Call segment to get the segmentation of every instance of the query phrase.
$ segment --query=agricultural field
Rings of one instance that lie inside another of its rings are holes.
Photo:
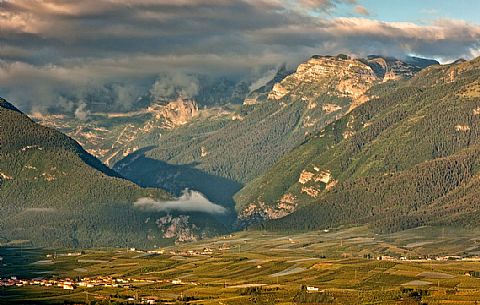
[[[159,249],[97,249],[93,250],[51,249],[33,249],[10,244],[0,248],[0,255],[3,259],[0,269],[0,278],[47,280],[72,283],[72,290],[54,285],[49,287],[36,284],[0,287],[0,304],[223,304],[228,305],[257,304],[476,304],[480,299],[480,262],[478,258],[480,247],[479,231],[453,228],[426,227],[385,235],[377,235],[366,227],[342,228],[289,235],[257,231],[246,231],[216,238]],[[86,287],[87,282],[97,284]]]

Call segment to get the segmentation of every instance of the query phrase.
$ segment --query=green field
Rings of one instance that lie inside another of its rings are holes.
[[[1,248],[4,266],[0,268],[0,278],[15,275],[21,278],[32,278],[41,277],[78,279],[105,276],[130,280],[129,288],[99,287],[66,290],[56,287],[27,286],[19,287],[2,287],[0,304],[63,304],[68,302],[78,304],[139,304],[148,297],[155,297],[157,304],[383,304],[476,304],[480,299],[480,278],[466,274],[480,271],[480,261],[474,261],[474,257],[480,251],[479,232],[474,230],[427,227],[386,235],[376,235],[364,226],[291,235],[263,232],[240,232],[233,235],[165,248],[163,254],[149,254],[141,250],[119,249],[106,249],[86,250],[77,256],[65,256],[67,249],[57,249]],[[469,257],[470,260],[447,260],[439,261],[434,257],[443,255]],[[307,292],[306,286],[316,287],[319,291]],[[399,260],[402,255],[409,260]],[[377,260],[380,255],[385,260]]]

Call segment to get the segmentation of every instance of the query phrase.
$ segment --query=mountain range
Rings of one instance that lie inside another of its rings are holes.
[[[475,225],[479,206],[476,194],[478,179],[478,120],[480,113],[480,59],[440,65],[437,61],[411,57],[401,60],[389,57],[373,55],[361,59],[340,54],[336,56],[313,56],[293,70],[281,67],[273,78],[260,88],[248,92],[244,84],[228,84],[228,92],[219,96],[236,96],[228,99],[203,100],[199,98],[176,96],[150,101],[147,107],[126,113],[91,113],[85,118],[74,118],[67,115],[32,115],[34,121],[60,130],[80,143],[50,128],[40,127],[5,101],[2,102],[2,122],[14,122],[11,128],[0,131],[0,143],[11,143],[0,148],[2,205],[9,206],[9,216],[0,222],[4,234],[20,239],[36,235],[27,228],[51,222],[52,215],[65,207],[73,207],[59,223],[72,232],[81,245],[92,243],[91,231],[106,231],[105,227],[89,224],[92,214],[103,215],[100,207],[124,212],[106,214],[123,220],[107,220],[105,225],[118,224],[114,230],[130,236],[129,240],[111,237],[111,244],[125,243],[142,233],[146,243],[165,239],[166,228],[150,223],[146,219],[176,218],[169,223],[178,223],[187,216],[197,233],[191,235],[192,227],[184,226],[180,240],[187,240],[186,236],[204,236],[245,226],[275,230],[299,230],[322,229],[348,224],[369,224],[380,232],[390,232],[425,225]],[[225,208],[227,212],[222,218],[208,213],[169,214],[135,209],[132,203],[143,197],[161,203],[183,195],[186,189],[202,192],[206,200]],[[74,221],[83,217],[82,225]]]
[[[344,55],[333,56],[314,56],[293,71],[281,67],[271,81],[246,95],[243,105],[233,103],[213,107],[201,108],[196,100],[175,99],[152,104],[144,111],[122,114],[92,114],[87,121],[82,121],[55,117],[39,117],[39,122],[59,129],[78,140],[87,150],[126,177],[143,186],[164,188],[178,195],[185,188],[198,189],[214,202],[234,206],[233,195],[247,183],[262,174],[277,162],[281,157],[300,144],[311,134],[331,123],[368,99],[364,93],[374,85],[392,80],[409,78],[426,66],[439,63],[435,61],[413,58],[402,60],[374,55],[360,60]]]

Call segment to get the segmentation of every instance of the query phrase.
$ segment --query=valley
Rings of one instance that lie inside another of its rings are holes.
[[[398,59],[372,55],[365,58],[355,58],[342,54],[335,56],[313,56],[291,72],[279,69],[274,78],[265,85],[247,94],[243,104],[228,103],[201,108],[193,98],[159,99],[146,108],[124,113],[90,113],[84,118],[75,118],[63,115],[32,115],[37,122],[66,133],[88,150],[82,154],[122,183],[134,183],[138,189],[115,199],[125,214],[111,213],[118,218],[130,219],[129,212],[137,217],[136,226],[148,228],[145,244],[155,244],[157,239],[167,242],[191,241],[248,227],[273,231],[317,230],[342,225],[371,225],[379,233],[389,233],[426,225],[456,225],[475,226],[477,213],[475,191],[478,165],[477,124],[477,99],[471,93],[478,77],[478,59],[442,65],[435,61],[417,58]],[[171,200],[178,200],[188,190],[200,193],[207,201],[225,208],[225,214],[171,212],[155,206],[168,199],[158,197],[162,189],[173,195]],[[53,217],[59,212],[55,206],[36,206],[32,203],[43,197],[37,196],[25,210],[16,212],[17,221],[31,222],[32,216]],[[52,167],[43,171],[41,181],[53,186],[61,182],[57,175],[69,176],[66,170]],[[39,164],[23,160],[21,175],[39,171]],[[11,170],[2,170],[2,180],[13,185],[19,181]],[[35,151],[42,146],[32,137],[19,150]],[[130,208],[140,199],[153,203],[149,211]],[[77,240],[84,232],[64,238],[81,246]],[[106,209],[104,213],[110,213],[110,205],[100,205]],[[39,177],[26,175],[25,182]],[[24,235],[21,228],[13,239]],[[15,159],[24,156],[15,152]],[[80,200],[74,196],[68,200]],[[104,162],[107,168],[94,157]]]
[[[331,56],[314,56],[297,67],[293,72],[281,67],[275,76],[263,86],[247,94],[242,104],[228,103],[216,106],[200,107],[193,101],[187,100],[163,101],[159,104],[154,103],[146,109],[121,115],[93,113],[84,121],[66,117],[50,116],[33,116],[41,124],[58,128],[81,143],[87,150],[123,176],[143,187],[160,187],[176,195],[187,188],[201,192],[214,202],[237,210],[246,224],[257,218],[276,218],[285,216],[296,209],[296,204],[283,201],[273,207],[269,202],[260,207],[262,198],[248,198],[252,212],[240,211],[247,206],[242,195],[234,197],[244,186],[256,185],[255,181],[291,151],[326,127],[372,98],[375,94],[368,92],[379,86],[409,79],[424,68],[433,65],[439,65],[437,61],[410,57],[400,60],[390,57],[372,55],[365,58],[355,58],[345,55]]]
[[[203,241],[153,249],[138,249],[132,248],[114,249],[58,250],[23,248],[19,245],[3,246],[0,250],[4,265],[2,278],[11,278],[3,281],[0,300],[14,304],[61,304],[65,301],[83,304],[132,303],[159,304],[363,304],[474,304],[479,296],[480,248],[478,231],[451,227],[424,227],[391,234],[376,234],[366,227],[344,227],[284,235],[271,232],[254,231],[240,232]]]
[[[376,57],[358,60],[341,55],[334,57],[315,57],[248,98],[243,105],[228,104],[200,109],[194,100],[178,100],[123,114],[92,113],[86,121],[66,116],[32,116],[46,128],[31,120],[6,101],[0,100],[2,122],[16,122],[1,130],[0,136],[10,139],[17,128],[24,130],[8,145],[0,147],[0,158],[16,160],[0,167],[4,206],[8,199],[15,202],[0,221],[3,230],[0,242],[1,300],[10,304],[465,304],[475,304],[479,298],[480,246],[478,236],[476,187],[478,183],[477,102],[474,89],[478,75],[478,59],[411,70],[408,64]],[[90,185],[78,181],[82,176],[90,177]],[[331,77],[338,69],[345,73],[336,79]],[[424,133],[435,135],[425,139]]]
[[[280,0],[0,0],[0,305],[384,305],[478,305],[480,301],[480,21],[480,1]]]

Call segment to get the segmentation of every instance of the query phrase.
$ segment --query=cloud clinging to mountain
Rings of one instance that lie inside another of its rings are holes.
[[[198,212],[212,214],[224,214],[227,210],[223,207],[211,202],[200,193],[196,191],[185,190],[182,195],[174,200],[168,201],[158,201],[154,199],[145,197],[143,198],[139,198],[134,204],[135,208],[147,211],[164,212],[174,212],[187,213]]]
[[[147,80],[158,80],[159,75],[192,75],[196,73],[216,74],[247,78],[252,77],[259,67],[269,67],[266,71],[283,63],[295,65],[314,54],[327,54],[346,53],[362,56],[370,53],[400,56],[408,53],[448,60],[461,57],[470,58],[479,53],[480,26],[459,20],[441,19],[424,24],[380,21],[365,17],[370,13],[361,6],[361,1],[349,0],[182,0],[178,1],[156,0],[87,0],[83,1],[51,0],[0,0],[0,94],[10,99],[27,111],[31,108],[40,111],[51,105],[60,105],[73,111],[93,91],[109,91],[112,95],[112,107],[128,110],[130,99],[135,99],[142,91],[148,91],[152,84],[146,84]],[[330,13],[339,4],[351,6],[352,17],[335,18]]]

